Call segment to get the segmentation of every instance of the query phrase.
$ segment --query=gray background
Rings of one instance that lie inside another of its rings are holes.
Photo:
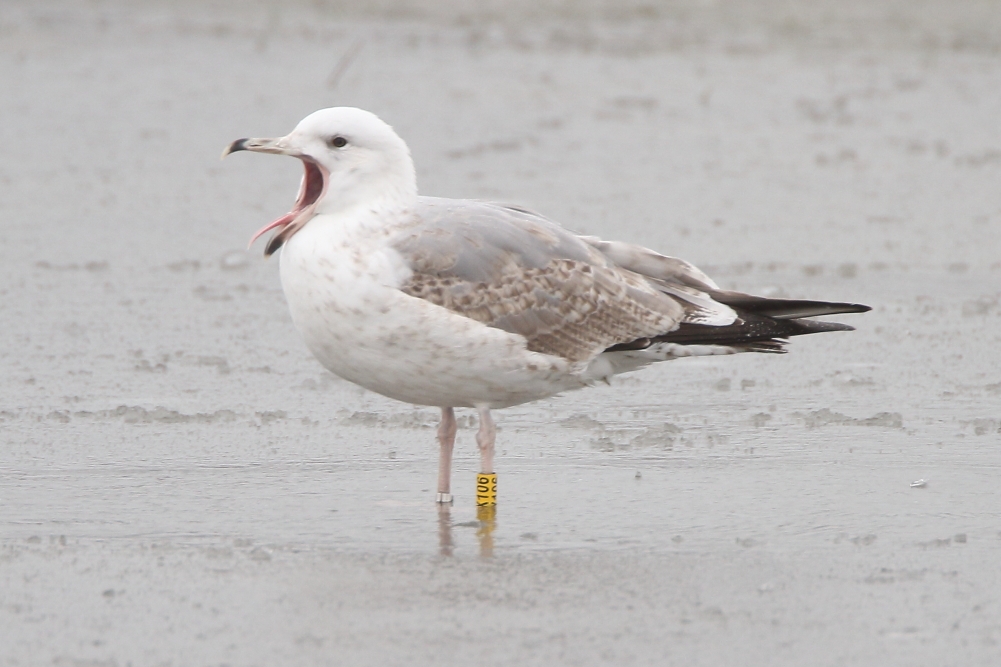
[[[486,3],[328,3],[62,2],[5,0],[0,14],[0,665],[992,665],[1001,662],[1001,369],[1001,10],[996,2],[858,2]],[[366,107],[390,122],[411,146],[424,194],[495,199],[529,205],[577,231],[636,242],[694,261],[727,287],[768,295],[860,301],[875,311],[845,318],[860,330],[795,340],[789,356],[749,355],[668,363],[604,386],[498,413],[500,502],[492,534],[475,517],[473,416],[461,412],[453,509],[440,513],[433,504],[436,413],[373,396],[324,372],[303,347],[287,315],[274,262],[242,249],[252,231],[289,209],[302,170],[295,160],[241,154],[219,163],[219,151],[235,137],[284,135],[308,112],[333,104]]]

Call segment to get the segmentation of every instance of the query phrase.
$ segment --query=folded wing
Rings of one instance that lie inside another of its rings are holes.
[[[399,289],[411,295],[490,326],[524,336],[528,349],[586,363],[606,351],[641,350],[658,344],[731,346],[754,351],[782,351],[781,339],[810,332],[851,329],[845,325],[802,320],[809,316],[869,310],[866,306],[809,301],[767,299],[723,290],[692,264],[634,245],[576,236],[549,220],[524,209],[482,202],[421,197],[412,222],[391,243],[411,272]]]
[[[851,326],[839,323],[809,320],[804,318],[835,314],[868,312],[871,308],[862,304],[791,299],[775,299],[722,290],[703,271],[683,260],[665,256],[643,247],[619,242],[607,242],[595,237],[580,237],[622,268],[642,275],[665,292],[681,300],[701,304],[707,300],[730,307],[737,317],[729,323],[711,322],[696,317],[687,317],[676,329],[646,340],[629,341],[612,347],[610,351],[642,349],[658,343],[672,343],[682,345],[707,345],[743,347],[750,351],[784,352],[784,338],[813,333],[854,330]]]

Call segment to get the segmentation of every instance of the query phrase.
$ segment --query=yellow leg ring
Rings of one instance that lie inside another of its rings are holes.
[[[496,473],[480,473],[477,475],[476,494],[476,503],[477,507],[496,506],[497,498],[497,477]]]

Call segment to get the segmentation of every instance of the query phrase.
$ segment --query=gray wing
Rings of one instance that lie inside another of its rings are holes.
[[[788,320],[835,314],[866,312],[870,307],[859,304],[792,299],[775,299],[722,290],[705,273],[686,261],[662,255],[644,247],[620,242],[608,242],[595,237],[577,237],[596,249],[621,268],[641,275],[662,291],[698,307],[694,312],[690,307],[685,323],[724,326],[731,324],[734,313],[751,313],[779,320]]]
[[[737,314],[716,296],[722,293],[714,281],[702,271],[690,263],[677,258],[663,255],[644,247],[627,243],[605,241],[597,237],[585,236],[578,238],[600,252],[609,261],[623,269],[641,276],[660,291],[684,303],[686,313],[684,323],[724,326],[732,323]]]
[[[693,309],[639,273],[620,267],[599,248],[542,217],[522,209],[483,202],[421,197],[412,223],[392,239],[391,246],[398,251],[413,273],[401,287],[402,291],[493,327],[525,336],[529,350],[560,356],[572,361],[588,361],[610,347],[660,335],[675,329]]]

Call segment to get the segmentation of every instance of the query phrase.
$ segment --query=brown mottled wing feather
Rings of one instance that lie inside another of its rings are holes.
[[[583,241],[552,222],[524,210],[473,201],[422,198],[413,225],[402,232],[392,243],[414,273],[401,287],[404,292],[496,328],[525,336],[528,349],[578,362],[590,360],[611,346],[664,333],[674,329],[686,314],[682,305],[634,273],[621,269]]]
[[[656,282],[708,293],[720,289],[711,278],[691,263],[677,258],[663,255],[644,247],[623,242],[607,241],[591,236],[580,236],[580,240],[602,253],[607,258],[619,266],[641,275]]]

